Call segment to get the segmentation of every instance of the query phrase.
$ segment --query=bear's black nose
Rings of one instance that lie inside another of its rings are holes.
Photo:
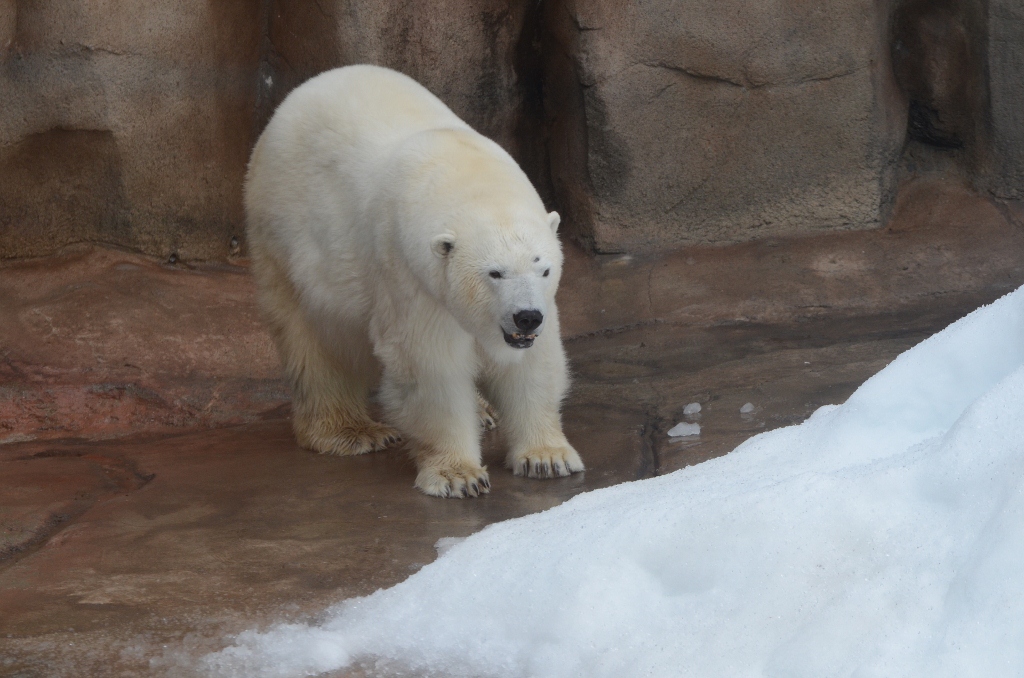
[[[536,328],[540,326],[543,320],[543,316],[541,312],[536,310],[526,310],[517,312],[513,315],[513,319],[516,326],[522,333],[532,333]]]

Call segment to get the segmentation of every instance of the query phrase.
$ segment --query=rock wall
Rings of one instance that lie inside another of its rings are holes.
[[[161,256],[201,259],[224,258],[233,235],[240,235],[243,223],[240,189],[248,154],[255,139],[254,118],[256,69],[259,59],[259,0],[189,0],[73,2],[58,0],[0,0],[0,245],[0,257],[38,256],[79,240],[105,242]]]
[[[892,79],[888,56],[888,5],[874,0],[763,3],[759,0],[703,0],[687,3],[659,0],[644,3],[607,0],[566,0],[549,6],[558,60],[552,64],[550,107],[558,120],[550,155],[559,202],[571,206],[572,221],[599,251],[644,250],[700,243],[720,243],[823,229],[865,228],[881,224],[894,195],[895,165],[903,142],[904,106]]]
[[[523,32],[536,12],[535,3],[512,0],[441,0],[421,5],[370,0],[273,0],[269,29],[271,67],[275,74],[267,99],[274,106],[293,88],[315,74],[342,64],[371,63],[386,66],[410,75],[440,97],[463,119],[510,150],[518,150],[524,100],[528,97],[527,82],[517,72],[521,41],[530,37]]]
[[[766,4],[757,0],[543,0],[439,0],[429,3],[358,0],[161,0],[157,2],[0,0],[0,258],[44,255],[78,241],[104,242],[164,258],[224,259],[242,243],[241,186],[249,150],[276,105],[299,83],[323,70],[348,63],[377,63],[406,72],[435,92],[471,124],[510,150],[565,219],[567,232],[599,251],[650,251],[697,243],[723,243],[814,231],[868,228],[885,223],[901,172],[920,170],[907,155],[927,156],[935,172],[953,168],[1002,198],[1022,198],[1024,164],[1024,10],[1018,0],[789,0]]]

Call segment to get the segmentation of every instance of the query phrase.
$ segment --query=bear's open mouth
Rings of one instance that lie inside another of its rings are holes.
[[[508,345],[514,348],[524,349],[531,347],[537,336],[536,334],[522,334],[516,333],[510,334],[503,329],[502,328],[504,339]]]

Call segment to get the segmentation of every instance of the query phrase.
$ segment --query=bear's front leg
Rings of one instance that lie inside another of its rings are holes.
[[[487,395],[496,406],[509,447],[506,464],[516,476],[539,478],[563,477],[584,470],[584,465],[579,455],[567,440],[562,430],[560,415],[560,404],[568,385],[567,366],[558,331],[557,318],[518,363],[496,366],[490,370],[486,383]]]
[[[396,426],[410,441],[411,454],[418,468],[415,486],[430,496],[462,498],[478,496],[490,492],[490,483],[486,468],[481,465],[480,428],[478,413],[478,396],[471,374],[456,369],[440,372],[428,369],[415,369],[401,374],[386,367],[381,389],[381,399],[384,404],[389,422]]]

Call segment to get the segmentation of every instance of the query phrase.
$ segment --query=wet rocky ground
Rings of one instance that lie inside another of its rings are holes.
[[[401,449],[354,458],[324,457],[299,449],[290,436],[286,391],[278,380],[272,347],[260,327],[243,261],[217,266],[170,265],[119,251],[80,249],[52,259],[0,264],[0,521],[0,676],[189,675],[193,656],[223,646],[229,634],[277,621],[314,619],[328,604],[398,582],[435,558],[438,538],[466,536],[493,522],[544,510],[580,492],[677,470],[725,453],[757,432],[801,421],[820,405],[840,402],[896,355],[973,309],[1024,283],[1024,210],[947,184],[922,181],[905,191],[889,229],[715,248],[696,248],[645,260],[616,255],[588,256],[570,247],[559,302],[575,381],[564,411],[566,433],[589,465],[585,474],[547,482],[515,478],[502,469],[501,428],[484,436],[493,489],[489,496],[465,501],[427,498],[413,490],[414,468]],[[701,424],[698,436],[670,440],[666,430],[682,420]],[[686,417],[682,409],[700,402],[700,414]]]

